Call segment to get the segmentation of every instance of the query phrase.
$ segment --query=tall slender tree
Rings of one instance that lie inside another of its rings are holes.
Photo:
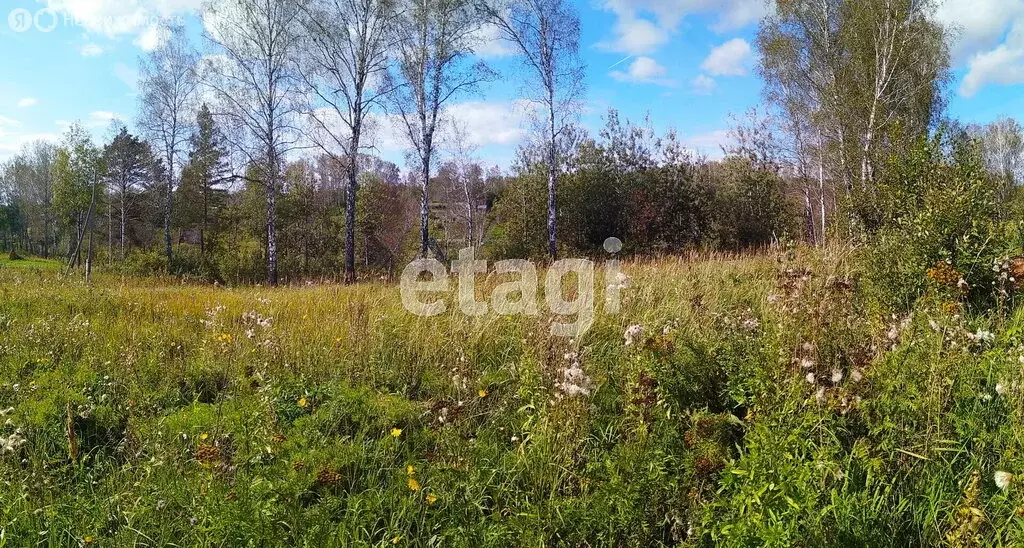
[[[126,251],[126,226],[130,208],[135,204],[138,189],[149,181],[153,162],[152,153],[149,144],[129,133],[126,127],[122,127],[111,143],[104,148],[103,157],[106,167],[106,180],[112,198],[117,200],[117,206],[119,226],[119,248],[121,261],[125,261]]]
[[[469,59],[473,51],[474,32],[481,26],[469,0],[407,0],[395,25],[398,72],[391,79],[397,83],[390,103],[397,114],[405,137],[408,141],[418,162],[420,185],[420,255],[427,256],[430,246],[429,224],[430,204],[429,187],[433,161],[437,151],[436,135],[446,106],[461,94],[474,90],[479,84],[491,77],[491,70],[481,61],[472,64]]]
[[[282,187],[284,165],[287,154],[298,146],[300,131],[296,121],[301,112],[302,89],[296,70],[296,60],[301,42],[301,17],[303,10],[300,3],[275,0],[220,0],[208,6],[208,38],[219,55],[207,59],[205,81],[217,99],[214,114],[226,122],[228,140],[236,151],[241,154],[265,191],[266,213],[266,245],[267,283],[273,286],[278,284],[277,199]]]
[[[579,102],[584,90],[584,67],[578,58],[580,24],[578,15],[570,4],[564,0],[484,0],[479,5],[490,22],[497,26],[502,37],[514,45],[530,76],[529,99],[540,105],[543,113],[542,132],[545,141],[548,196],[547,226],[548,232],[548,253],[552,259],[557,258],[557,189],[563,154],[562,140],[579,111]]]
[[[208,107],[205,103],[199,110],[196,123],[197,129],[190,141],[189,161],[183,170],[179,190],[179,201],[183,228],[198,229],[201,254],[206,258],[210,251],[211,232],[216,230],[218,226],[217,219],[224,204],[226,192],[221,185],[231,179],[229,166],[227,161],[228,153],[223,137]]]
[[[360,152],[368,148],[363,138],[369,115],[391,88],[384,76],[387,70],[389,49],[394,36],[392,28],[396,23],[398,5],[395,0],[311,0],[304,5],[303,27],[306,44],[302,77],[317,99],[308,114],[312,124],[311,138],[325,153],[345,167],[347,178],[345,193],[346,224],[345,259],[345,283],[355,282],[356,205]]]
[[[165,252],[169,269],[173,258],[172,236],[173,200],[177,169],[182,160],[183,150],[189,135],[189,127],[199,86],[197,55],[189,48],[185,31],[181,26],[169,29],[169,40],[153,51],[141,61],[140,80],[141,101],[138,124],[145,138],[154,144],[159,158],[165,167],[165,179],[163,191],[163,221]]]
[[[757,39],[760,56],[760,72],[765,82],[766,97],[794,144],[802,166],[818,165],[819,209],[825,210],[826,182],[839,184],[849,200],[855,189],[870,190],[875,160],[895,144],[883,138],[899,127],[908,143],[931,127],[941,105],[941,88],[948,76],[948,52],[945,31],[932,17],[936,4],[931,0],[776,0],[774,13],[763,21]]]

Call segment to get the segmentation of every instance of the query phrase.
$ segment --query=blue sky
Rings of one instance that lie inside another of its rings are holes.
[[[752,70],[756,54],[752,46],[757,23],[765,10],[762,0],[599,0],[576,2],[581,18],[581,54],[588,70],[583,124],[595,133],[601,126],[604,113],[612,106],[634,121],[648,114],[658,133],[675,128],[685,144],[713,156],[726,138],[731,114],[741,115],[760,101],[761,83]],[[194,13],[203,0],[3,0],[0,16],[0,160],[8,158],[31,139],[57,139],[68,123],[77,120],[91,129],[98,141],[107,137],[112,119],[122,119],[131,127],[136,111],[137,59],[160,41],[159,25],[167,20],[184,21],[197,46],[201,46],[201,19]],[[1024,0],[947,0],[938,15],[944,22],[959,25],[954,55],[956,81],[951,85],[949,114],[963,120],[983,123],[1005,115],[1024,118]],[[465,125],[484,163],[508,166],[517,144],[529,130],[524,111],[515,100],[520,92],[515,60],[496,41],[483,48],[483,56],[503,76],[476,95],[462,97],[450,112]],[[403,165],[401,137],[384,123],[376,139],[381,154]],[[50,8],[21,33],[16,9],[35,16],[42,8]]]

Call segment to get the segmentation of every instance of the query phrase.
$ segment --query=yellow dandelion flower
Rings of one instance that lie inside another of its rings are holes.
[[[207,440],[209,436],[208,435],[207,433],[202,433],[199,437],[201,441],[203,441]]]
[[[480,398],[484,398],[487,397],[488,393],[486,390],[482,389],[480,389],[478,393],[478,394]]]
[[[302,397],[297,402],[298,406],[304,408],[308,406],[308,402],[307,398],[303,397]]]
[[[438,499],[434,494],[428,494],[426,497],[426,502],[431,505],[435,503]]]
[[[91,536],[87,536],[83,539],[85,544],[91,544],[94,542],[94,538]]]
[[[392,428],[391,432],[391,436],[395,438],[397,438],[402,435],[402,430],[398,428]]]
[[[402,537],[401,536],[397,536],[392,539],[392,544],[393,544],[397,545],[402,539]]]
[[[413,491],[418,491],[422,488],[421,487],[419,483],[415,478],[411,477],[407,480],[408,487]]]
[[[416,471],[413,465],[408,465],[406,470],[408,475],[414,475]]]

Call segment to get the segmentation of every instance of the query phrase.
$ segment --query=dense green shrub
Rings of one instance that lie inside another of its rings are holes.
[[[961,139],[953,140],[941,133],[930,139],[923,139],[905,155],[891,158],[873,189],[862,198],[862,214],[871,244],[866,251],[868,280],[873,297],[884,305],[906,310],[931,287],[942,297],[966,298],[973,301],[991,299],[1000,263],[1013,249],[1015,242],[1006,236],[1012,235],[999,225],[994,183],[984,169],[975,142]]]

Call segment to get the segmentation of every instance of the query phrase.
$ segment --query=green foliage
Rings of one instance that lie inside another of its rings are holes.
[[[874,189],[868,194],[855,198],[853,202],[862,204],[859,215],[870,232],[873,245],[868,250],[868,280],[875,298],[886,305],[906,310],[931,287],[940,294],[958,298],[962,295],[973,301],[992,300],[1001,287],[994,287],[1000,264],[1011,252],[1019,251],[1011,232],[999,225],[994,182],[983,169],[975,142],[967,140],[952,140],[941,134],[931,139],[921,141],[908,154],[892,158]],[[937,272],[949,267],[948,277],[937,277]]]
[[[561,175],[558,190],[558,225],[560,246],[569,254],[602,255],[604,241],[611,236],[625,241],[627,252],[648,256],[682,252],[696,248],[739,250],[764,246],[783,238],[791,231],[794,217],[786,196],[786,184],[776,169],[733,155],[717,163],[698,160],[685,153],[673,134],[655,140],[651,129],[620,122],[617,112],[610,110],[600,142],[586,140],[577,147],[571,172]],[[487,249],[496,258],[542,257],[546,251],[546,170],[540,162],[525,168],[503,188],[491,213],[492,225]]]

